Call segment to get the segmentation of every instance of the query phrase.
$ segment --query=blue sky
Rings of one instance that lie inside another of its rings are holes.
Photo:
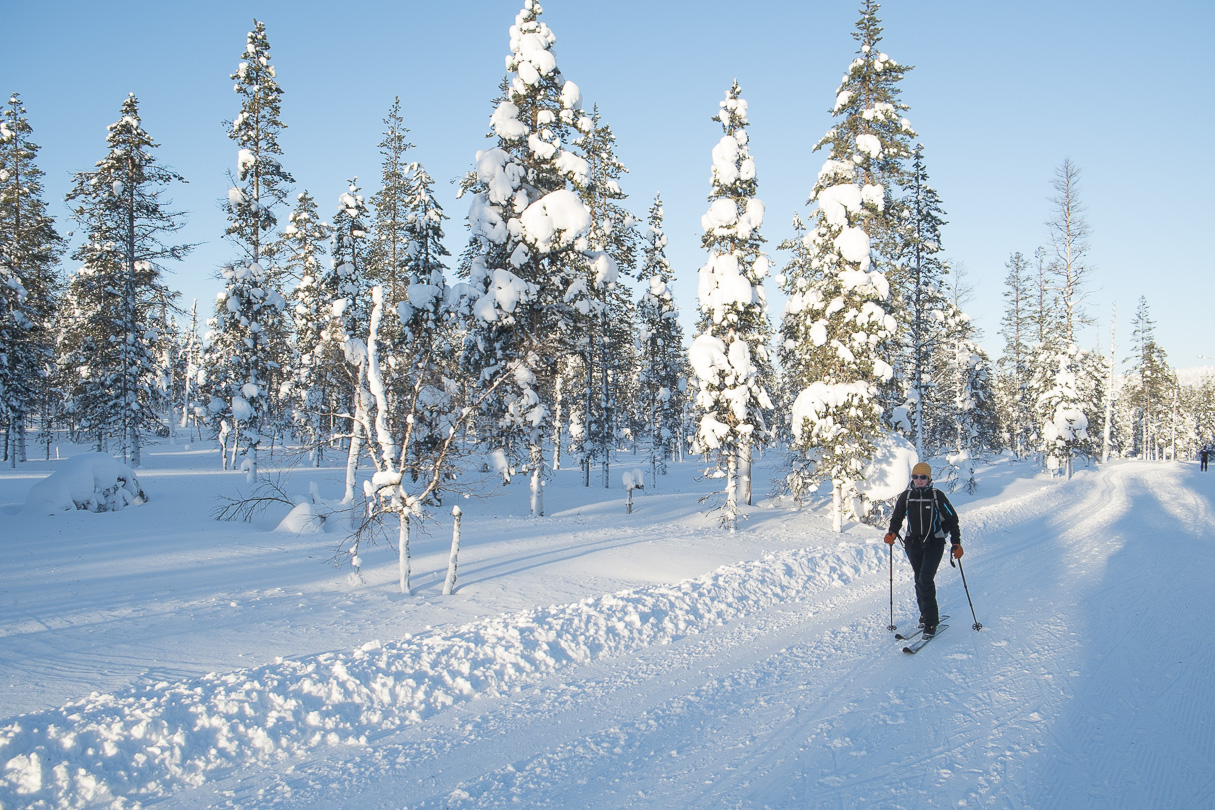
[[[974,290],[968,306],[994,359],[1000,353],[1005,263],[1014,250],[1029,256],[1046,241],[1051,177],[1066,157],[1079,166],[1091,238],[1088,314],[1096,321],[1082,342],[1108,352],[1112,308],[1118,307],[1118,358],[1129,355],[1130,322],[1140,296],[1146,296],[1159,340],[1178,369],[1208,364],[1215,347],[1206,307],[1215,292],[1215,269],[1207,246],[1214,170],[1207,154],[1213,125],[1207,73],[1215,3],[1064,2],[976,3],[963,0],[893,0],[882,5],[883,51],[914,68],[903,83],[903,95],[949,221],[942,234],[945,252]],[[47,199],[64,232],[71,229],[62,200],[73,172],[87,170],[105,153],[105,131],[129,91],[138,95],[145,129],[161,144],[157,157],[190,181],[171,192],[176,207],[190,214],[182,240],[203,243],[170,277],[170,284],[211,314],[218,266],[238,255],[223,239],[227,170],[235,166],[236,148],[223,127],[240,109],[230,80],[254,17],[265,22],[284,99],[283,163],[330,218],[349,179],[357,175],[367,197],[378,188],[383,119],[399,94],[415,158],[436,178],[453,254],[464,246],[466,202],[455,198],[456,185],[482,147],[508,48],[508,31],[522,0],[469,0],[460,3],[370,2],[348,7],[312,2],[44,2],[3,11],[8,36],[0,52],[1,92],[21,92],[40,152]],[[548,0],[542,17],[557,35],[557,63],[612,126],[629,173],[623,183],[632,210],[643,218],[656,192],[662,192],[677,301],[691,324],[702,252],[699,221],[707,206],[711,149],[722,133],[711,117],[735,77],[750,105],[751,147],[768,216],[762,231],[777,267],[788,259],[775,246],[789,235],[793,212],[802,212],[824,155],[810,150],[833,123],[828,111],[854,50],[858,0],[754,3]],[[775,326],[782,300],[773,281],[767,287]]]

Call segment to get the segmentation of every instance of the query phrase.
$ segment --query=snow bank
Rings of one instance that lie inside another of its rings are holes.
[[[326,516],[320,512],[309,502],[304,502],[295,506],[277,526],[275,531],[296,534],[316,534],[323,533],[326,520]]]
[[[97,452],[75,456],[65,461],[55,473],[32,486],[28,494],[24,508],[26,512],[45,514],[76,510],[96,512],[117,511],[131,505],[142,505],[147,499],[132,469],[108,454]]]
[[[370,737],[420,722],[452,705],[482,695],[502,695],[579,664],[606,659],[650,645],[667,643],[780,603],[794,602],[880,571],[885,559],[873,546],[843,545],[830,552],[807,549],[771,554],[761,560],[722,567],[711,574],[679,583],[630,591],[483,620],[440,634],[423,634],[385,643],[373,641],[350,653],[329,653],[175,683],[162,682],[115,694],[97,694],[58,709],[17,716],[0,729],[0,806],[81,807],[94,804],[151,801],[246,765],[271,762],[332,746],[366,746]]]

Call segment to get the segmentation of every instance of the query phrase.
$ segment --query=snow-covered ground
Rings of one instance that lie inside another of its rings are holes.
[[[31,487],[63,462],[33,462],[0,473],[0,806],[335,807],[631,806],[1141,808],[1215,807],[1215,654],[1203,631],[1213,599],[1215,480],[1192,465],[1115,462],[1062,483],[1005,461],[985,470],[976,496],[951,495],[961,513],[967,578],[982,630],[976,633],[958,572],[943,563],[937,583],[950,626],[918,656],[906,656],[888,631],[890,558],[876,528],[857,525],[832,535],[825,510],[800,511],[762,497],[734,536],[720,531],[696,500],[715,484],[696,480],[697,464],[679,465],[626,514],[618,467],[612,489],[581,487],[577,471],[561,471],[546,491],[547,518],[528,518],[525,481],[490,499],[461,501],[464,534],[457,591],[443,597],[452,519],[444,514],[414,546],[413,596],[396,593],[396,552],[382,546],[363,553],[363,583],[330,562],[341,535],[274,532],[285,505],[250,524],[214,521],[220,496],[245,488],[243,474],[219,472],[215,451],[163,446],[148,452],[138,480],[149,501],[117,512],[40,514],[21,510]],[[284,479],[293,494],[341,495],[341,470],[291,469]],[[907,564],[894,556],[895,621],[906,630],[915,614]],[[775,457],[761,466],[760,490],[775,471]]]

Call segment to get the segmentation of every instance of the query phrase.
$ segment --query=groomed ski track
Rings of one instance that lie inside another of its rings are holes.
[[[470,701],[404,731],[369,740],[365,749],[328,749],[292,768],[247,772],[174,797],[174,806],[491,807],[521,803],[526,806],[667,807],[1210,807],[1215,801],[1215,699],[1209,686],[1215,660],[1203,623],[1212,603],[1212,504],[1194,467],[1124,463],[963,515],[969,580],[984,629],[973,632],[957,572],[944,563],[938,577],[942,601],[955,616],[955,629],[915,657],[904,655],[885,627],[888,617],[886,556],[879,554],[856,581],[796,604],[774,604],[660,646],[648,647],[567,671],[503,697]]]
[[[1063,482],[1037,482],[1010,495],[961,509],[967,578],[983,630],[975,633],[958,572],[943,563],[937,579],[942,609],[953,615],[952,629],[913,657],[889,633],[888,555],[877,528],[855,527],[839,537],[806,527],[812,519],[782,510],[757,510],[743,530],[785,534],[789,549],[673,585],[660,585],[492,618],[392,641],[91,698],[0,722],[1,807],[346,808],[461,807],[1186,808],[1215,806],[1215,691],[1208,687],[1215,659],[1205,626],[1214,590],[1211,479],[1191,465],[1116,462]],[[895,622],[908,629],[915,620],[907,564],[895,551]]]

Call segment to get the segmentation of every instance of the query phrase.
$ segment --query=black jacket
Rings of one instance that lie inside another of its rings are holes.
[[[900,494],[896,503],[889,527],[889,533],[898,533],[906,516],[908,526],[907,539],[924,539],[930,537],[935,537],[943,540],[947,534],[955,545],[960,543],[960,528],[958,516],[945,494],[930,485],[922,488],[911,487]]]

